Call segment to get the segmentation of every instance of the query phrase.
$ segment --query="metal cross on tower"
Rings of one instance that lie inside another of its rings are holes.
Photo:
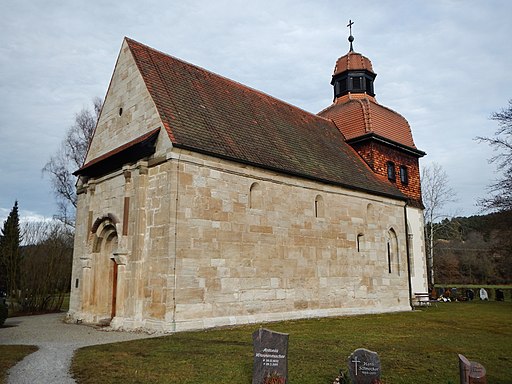
[[[352,35],[352,25],[355,23],[351,20],[349,20],[349,22],[347,26],[349,29],[350,34],[348,39],[350,43],[350,52],[353,52],[353,45],[354,37]]]
[[[351,32],[352,25],[355,23],[351,20],[349,20],[349,24],[346,26],[350,28],[350,35],[352,35],[352,30]]]

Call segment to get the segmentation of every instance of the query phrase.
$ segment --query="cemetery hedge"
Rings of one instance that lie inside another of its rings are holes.
[[[1,301],[0,302],[0,326],[1,328],[4,324],[8,316],[8,307],[5,302]]]
[[[457,353],[486,366],[488,383],[503,384],[512,383],[512,302],[473,301],[445,303],[415,311],[399,313],[301,320],[272,323],[264,326],[275,331],[289,333],[289,384],[332,383],[340,368],[347,370],[346,359],[357,348],[365,348],[378,352],[382,365],[382,379],[385,384],[459,383]],[[163,337],[83,348],[75,354],[71,371],[78,383],[203,383],[251,383],[253,358],[251,333],[260,325],[243,326],[203,331],[179,333]]]

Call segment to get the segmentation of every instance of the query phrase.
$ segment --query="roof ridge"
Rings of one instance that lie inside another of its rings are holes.
[[[372,128],[372,124],[370,106],[369,104],[365,105],[365,100],[367,104],[369,99],[365,98],[351,98],[348,102],[354,101],[360,104],[363,112],[363,118],[365,126],[365,132],[373,132]]]
[[[187,65],[195,68],[207,74],[215,76],[228,82],[236,85],[261,95],[265,97],[283,104],[287,105],[292,108],[303,112],[309,115],[321,118],[321,117],[314,113],[292,104],[284,100],[280,99],[265,92],[244,84],[238,81],[229,78],[182,59],[176,57],[137,41],[127,37],[124,37],[127,41],[141,46],[150,51],[156,52],[171,59],[175,60]]]
[[[158,111],[158,115],[175,147],[189,149],[195,152],[277,171],[349,188],[402,199],[402,195],[398,189],[375,176],[346,141],[345,135],[333,119],[312,113],[268,94],[132,40],[126,37],[125,53],[130,52],[152,100]]]
[[[367,121],[367,127],[365,127],[366,131],[369,132],[373,132],[373,127],[371,113],[371,106],[370,102],[368,98],[361,99],[364,104],[366,104],[367,110],[365,110],[366,117],[365,122]]]

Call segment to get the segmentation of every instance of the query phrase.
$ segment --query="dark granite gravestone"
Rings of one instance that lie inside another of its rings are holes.
[[[472,361],[470,362],[467,358],[460,354],[458,354],[459,362],[460,380],[460,384],[486,384],[486,371],[484,367],[480,363]]]
[[[356,350],[348,357],[348,364],[350,377],[353,384],[380,384],[381,367],[380,360],[377,353],[366,349],[361,348]]]
[[[274,332],[267,329],[261,328],[252,334],[253,339],[254,360],[252,384],[287,384],[287,368],[288,334]]]

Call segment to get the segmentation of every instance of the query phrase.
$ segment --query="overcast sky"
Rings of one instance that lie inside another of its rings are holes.
[[[378,102],[400,113],[409,121],[417,147],[428,154],[421,161],[422,167],[434,162],[441,164],[459,198],[458,202],[447,207],[447,212],[468,215],[479,213],[475,201],[486,194],[486,186],[497,177],[494,166],[487,164],[492,150],[474,140],[477,135],[492,135],[498,126],[488,118],[491,113],[505,107],[512,96],[512,0],[465,1],[391,1],[379,0],[353,1],[303,0],[207,1],[189,0],[108,2],[96,0],[28,1],[2,1],[0,8],[0,217],[2,223],[17,198],[23,218],[51,217],[57,210],[48,180],[42,176],[41,169],[58,147],[75,114],[83,108],[89,108],[95,95],[104,98],[124,35],[159,50],[262,91],[315,114],[332,103],[331,77],[336,59],[348,52],[348,20],[353,19],[354,49],[371,59],[376,73],[375,90]]]

